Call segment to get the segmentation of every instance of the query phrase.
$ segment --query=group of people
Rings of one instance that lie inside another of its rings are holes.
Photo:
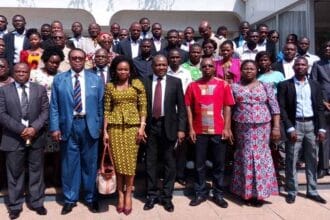
[[[194,196],[189,205],[198,206],[210,196],[206,181],[208,159],[212,162],[212,201],[220,207],[227,208],[228,204],[224,197],[226,190],[224,183],[227,151],[234,148],[232,177],[229,190],[248,204],[259,208],[270,195],[278,195],[278,190],[276,158],[272,157],[270,143],[285,142],[285,172],[287,196],[286,203],[294,203],[298,190],[296,163],[301,159],[306,163],[307,197],[317,202],[327,203],[317,192],[317,179],[329,174],[330,66],[330,42],[324,43],[322,60],[309,52],[309,38],[289,35],[282,51],[276,52],[276,45],[279,35],[277,31],[269,31],[267,25],[262,24],[254,31],[246,21],[240,24],[238,37],[232,40],[227,39],[227,28],[221,27],[216,35],[207,21],[202,21],[198,28],[201,39],[195,41],[193,27],[186,27],[181,40],[180,31],[169,29],[165,40],[160,22],[151,25],[148,17],[132,23],[126,35],[121,38],[121,27],[116,23],[111,24],[110,32],[102,32],[99,24],[91,23],[88,28],[89,37],[82,36],[84,26],[79,22],[73,22],[72,27],[73,38],[67,38],[60,21],[42,25],[40,32],[36,29],[25,30],[26,21],[22,15],[16,15],[11,19],[15,31],[7,32],[7,19],[0,14],[0,111],[1,139],[0,150],[4,151],[8,194],[8,209],[10,219],[19,218],[24,200],[25,172],[28,172],[28,191],[25,197],[29,207],[40,215],[47,215],[47,210],[44,206],[44,173],[45,151],[57,155],[52,159],[53,176],[60,178],[64,200],[61,215],[67,215],[76,206],[82,187],[84,203],[92,213],[99,212],[96,182],[99,152],[103,152],[103,147],[109,147],[114,164],[117,182],[117,212],[129,215],[132,211],[132,193],[139,149],[144,149],[146,188],[146,200],[143,210],[149,210],[159,203],[169,212],[175,211],[172,199],[175,181],[185,185],[185,168],[188,154],[193,154],[194,170]],[[162,178],[161,189],[159,183]]]

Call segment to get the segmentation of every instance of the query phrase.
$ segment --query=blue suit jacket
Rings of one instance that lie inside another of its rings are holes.
[[[52,87],[50,107],[50,131],[61,131],[62,139],[65,142],[69,137],[71,132],[73,119],[73,108],[74,104],[73,95],[72,74],[70,69],[69,71],[61,73],[55,76]],[[88,130],[92,138],[96,139],[100,137],[100,132],[103,127],[103,100],[104,86],[100,77],[99,77],[91,71],[85,70],[85,79],[86,113],[86,118]]]

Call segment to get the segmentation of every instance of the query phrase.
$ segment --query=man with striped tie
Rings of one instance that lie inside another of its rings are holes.
[[[65,199],[61,214],[64,215],[69,213],[76,204],[79,198],[80,184],[82,184],[84,192],[84,201],[91,212],[98,212],[99,207],[96,198],[96,190],[95,183],[97,166],[98,144],[101,129],[103,125],[103,94],[104,86],[101,78],[92,72],[84,69],[86,54],[83,50],[77,48],[71,50],[69,54],[70,70],[61,74],[56,75],[53,82],[50,106],[50,130],[54,140],[60,142],[62,159],[61,162],[62,170],[61,177],[63,194]]]

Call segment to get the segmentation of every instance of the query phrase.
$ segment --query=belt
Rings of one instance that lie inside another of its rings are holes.
[[[313,121],[314,117],[300,117],[295,119],[297,120],[295,121],[304,122]]]
[[[158,118],[152,117],[152,120],[150,120],[154,123],[155,122],[163,121],[165,117],[166,116],[163,116]]]
[[[78,120],[85,119],[85,115],[74,115],[73,118],[74,120]]]

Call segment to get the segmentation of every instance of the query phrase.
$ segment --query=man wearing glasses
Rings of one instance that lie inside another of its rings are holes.
[[[202,78],[190,84],[187,89],[185,96],[185,100],[188,118],[189,128],[189,135],[192,142],[195,143],[195,172],[196,172],[194,185],[195,193],[195,198],[190,202],[190,206],[196,206],[207,200],[209,193],[206,186],[206,167],[205,165],[208,147],[212,152],[213,157],[212,160],[213,166],[212,175],[213,201],[219,206],[223,208],[227,208],[228,204],[223,198],[223,187],[224,171],[226,147],[226,141],[232,142],[231,121],[231,106],[235,104],[230,85],[223,80],[215,77],[215,65],[212,58],[204,58],[201,62]]]
[[[96,198],[96,188],[95,184],[97,165],[98,143],[101,129],[103,126],[103,94],[104,86],[101,78],[92,72],[84,69],[86,54],[83,50],[76,48],[69,51],[69,60],[71,69],[61,74],[56,75],[53,82],[50,106],[50,130],[53,140],[59,142],[61,147],[61,174],[62,188],[64,196],[64,204],[61,214],[64,215],[70,213],[78,200],[80,191],[80,185],[83,185],[84,200],[88,208],[91,212],[98,212],[99,208]]]

